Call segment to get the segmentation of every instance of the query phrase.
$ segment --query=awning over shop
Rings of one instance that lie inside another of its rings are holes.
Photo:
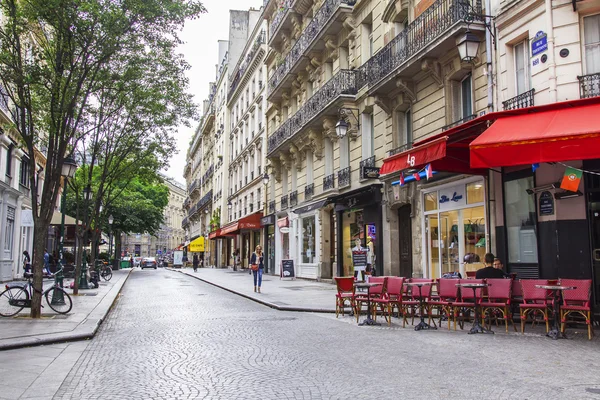
[[[289,222],[288,217],[284,217],[277,220],[277,226],[280,228],[284,227],[288,227],[289,226]]]
[[[221,233],[221,229],[218,229],[209,233],[209,239],[215,239],[219,237]]]
[[[594,98],[557,103],[524,109],[522,115],[511,115],[505,118],[499,118],[489,128],[470,144],[470,165],[474,168],[486,168],[523,165],[539,163],[599,158],[600,144],[600,99]]]
[[[202,235],[191,242],[189,246],[189,251],[192,252],[204,252],[205,250],[205,239]]]
[[[50,225],[61,225],[62,217],[62,216],[61,212],[55,211],[54,211]],[[65,226],[70,225],[77,225],[77,220],[71,216],[65,215]]]
[[[420,169],[427,164],[431,164],[434,171],[474,174],[482,174],[486,171],[472,169],[469,160],[469,143],[486,129],[493,114],[479,117],[424,140],[415,142],[412,148],[386,158],[380,170],[380,175],[387,175],[398,171]]]
[[[332,198],[326,198],[304,206],[294,209],[293,212],[297,214],[301,214],[309,212],[314,210],[319,209],[332,202]]]
[[[262,212],[257,212],[225,226],[221,228],[221,235],[233,234],[241,230],[248,229],[260,229],[260,220],[262,216]]]

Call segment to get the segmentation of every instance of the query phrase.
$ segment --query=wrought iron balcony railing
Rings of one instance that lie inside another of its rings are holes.
[[[347,70],[340,70],[335,76],[326,83],[292,116],[287,120],[269,137],[267,150],[269,154],[273,152],[287,140],[292,137],[298,132],[310,121],[325,108],[328,104],[341,95],[356,95],[356,75],[355,71]]]
[[[298,192],[296,191],[292,191],[289,195],[289,203],[291,207],[296,206],[298,202]]]
[[[400,146],[388,151],[388,157],[390,157],[396,154],[402,153],[403,152],[411,148],[412,148],[412,143],[407,143],[401,146]]]
[[[230,85],[230,89],[228,93],[228,100],[230,100],[237,89],[239,84],[247,69],[252,63],[259,52],[261,45],[265,43],[265,38],[266,34],[264,30],[259,33],[252,47],[246,56],[246,58],[239,61],[238,66],[236,70],[234,70],[234,76],[232,80]]]
[[[467,116],[451,123],[442,127],[442,131],[445,131],[454,127],[462,124],[476,118],[477,116],[476,114],[472,114],[472,115]]]
[[[361,161],[360,162],[359,166],[360,170],[360,179],[367,179],[366,175],[364,173],[364,167],[375,167],[375,156],[372,156],[368,158]]]
[[[504,110],[510,110],[517,109],[534,106],[534,98],[535,88],[528,91],[518,95],[508,100],[502,102]]]
[[[350,166],[338,171],[338,186],[340,189],[351,186],[351,180],[350,178],[351,174],[351,170]]]
[[[323,178],[323,191],[324,191],[335,188],[335,184],[334,173]]]
[[[343,5],[349,6],[353,6],[356,0],[326,0],[315,14],[285,58],[275,71],[269,82],[269,95],[278,88],[284,78],[296,65],[324,28],[329,22],[339,7]]]
[[[597,73],[580,76],[578,76],[579,83],[580,87],[580,98],[587,98],[600,96],[600,73]]]
[[[269,27],[270,38],[274,37],[274,36],[285,17],[291,7],[293,0],[284,0],[279,2],[278,9]]]
[[[359,68],[358,87],[362,88],[365,84],[375,85],[384,79],[412,57],[432,43],[457,23],[467,20],[471,22],[483,20],[481,0],[438,0],[410,23],[404,30]]]
[[[276,209],[276,202],[274,201],[270,201],[269,204],[269,213],[274,213]]]
[[[314,193],[314,183],[312,183],[305,186],[304,194],[305,200],[305,201],[311,199]]]
[[[198,202],[196,205],[197,210],[199,210],[203,207],[208,203],[212,201],[213,191],[211,190],[203,196]]]
[[[210,179],[212,176],[214,172],[214,166],[212,163],[210,166],[204,174],[202,178],[202,183],[203,185],[207,183],[208,179]]]
[[[288,195],[283,195],[280,200],[281,208],[283,210],[288,208]]]

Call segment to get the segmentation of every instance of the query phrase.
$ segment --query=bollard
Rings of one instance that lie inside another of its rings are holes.
[[[52,298],[51,303],[53,305],[61,305],[65,304],[63,292],[62,290],[53,290]],[[63,274],[64,267],[61,267],[55,274],[54,278],[55,280],[55,287],[59,287],[62,288],[63,286],[64,272]]]

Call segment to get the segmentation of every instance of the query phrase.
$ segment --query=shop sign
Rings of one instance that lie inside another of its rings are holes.
[[[290,259],[286,260],[282,260],[282,265],[280,278],[295,278],[294,261]]]
[[[275,223],[275,215],[273,214],[270,215],[262,217],[260,221],[260,225],[263,226],[274,225]]]
[[[554,200],[552,195],[549,191],[545,191],[540,194],[539,199],[539,205],[540,215],[554,215]]]
[[[32,210],[28,209],[24,209],[26,210],[21,210],[21,223],[22,227],[33,227],[34,225]]]
[[[354,267],[359,266],[366,266],[367,264],[367,251],[366,249],[364,250],[353,250],[352,253],[352,257]]]
[[[380,168],[378,167],[364,166],[363,169],[362,177],[365,179],[378,179],[380,175]]]
[[[463,184],[458,186],[450,187],[445,189],[439,190],[438,194],[439,210],[446,210],[461,207],[466,205],[466,195],[465,191],[466,185]]]
[[[290,229],[289,227],[281,227],[280,229],[280,233],[285,234],[289,233]]]
[[[548,50],[547,35],[543,31],[539,31],[532,40],[531,44],[532,52],[532,56],[535,56]]]

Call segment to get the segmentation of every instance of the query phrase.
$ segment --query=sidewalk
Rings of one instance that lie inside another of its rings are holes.
[[[192,268],[170,268],[170,270],[185,274],[233,293],[247,298],[278,310],[329,313],[335,313],[335,300],[336,288],[334,284],[301,279],[281,279],[277,276],[264,274],[260,293],[254,293],[253,278],[247,271],[233,271],[229,269],[199,268],[195,273]]]
[[[98,289],[80,290],[80,296],[71,296],[73,303],[73,307],[69,314],[65,315],[56,314],[46,306],[42,311],[42,318],[34,320],[29,317],[30,309],[24,308],[16,317],[8,318],[0,318],[0,350],[4,350],[23,347],[54,343],[88,339],[93,337],[118,296],[130,273],[130,269],[113,271],[113,278],[108,282],[101,281]],[[66,287],[72,280],[65,280]],[[72,289],[66,289],[68,293],[72,294]]]

